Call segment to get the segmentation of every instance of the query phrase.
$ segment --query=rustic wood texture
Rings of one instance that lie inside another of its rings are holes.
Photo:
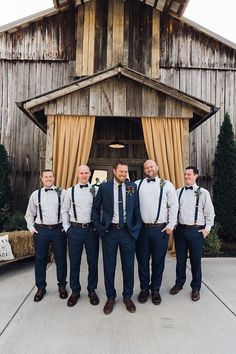
[[[193,112],[189,105],[170,97],[151,88],[146,87],[129,79],[124,78],[118,79],[115,77],[106,80],[93,86],[89,87],[85,90],[80,90],[50,102],[45,107],[45,114],[48,115],[65,114],[76,115],[114,116],[139,117],[145,116],[148,117],[155,117],[159,116],[166,117],[192,118]]]

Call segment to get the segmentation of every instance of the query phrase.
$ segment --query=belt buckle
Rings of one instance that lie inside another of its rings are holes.
[[[123,225],[117,224],[117,228],[118,230],[123,228]]]
[[[48,227],[50,230],[54,228],[53,225],[48,225]]]
[[[82,228],[84,229],[88,227],[88,223],[84,223],[83,225],[82,223]]]

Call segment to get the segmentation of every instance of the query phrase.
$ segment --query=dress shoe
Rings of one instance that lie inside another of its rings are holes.
[[[129,313],[134,313],[136,312],[136,308],[133,302],[130,298],[124,298],[123,301],[126,307],[127,311],[131,312]]]
[[[108,299],[103,309],[104,314],[108,315],[109,314],[113,311],[113,309],[115,301],[113,298],[108,298]]]
[[[44,288],[38,288],[38,291],[36,293],[34,297],[34,301],[37,302],[41,301],[43,298],[46,292],[46,289]]]
[[[149,290],[147,289],[142,289],[139,294],[138,297],[138,299],[139,303],[144,304],[142,303],[146,303],[147,300],[149,295]]]
[[[80,296],[80,294],[78,293],[72,293],[67,302],[67,306],[70,307],[74,306],[77,302]]]
[[[200,292],[197,290],[193,290],[191,294],[191,299],[194,301],[198,301],[200,298]]]
[[[178,294],[179,291],[182,290],[183,286],[177,284],[175,285],[171,288],[170,293],[171,295],[175,295]]]
[[[95,291],[90,291],[92,292],[89,292],[88,296],[90,299],[90,303],[93,305],[98,305],[99,303],[99,299]]]
[[[152,303],[155,305],[159,305],[161,302],[161,297],[159,293],[159,291],[153,291],[152,294]]]
[[[59,288],[59,297],[62,299],[66,299],[68,297],[68,293],[66,289],[67,288]]]

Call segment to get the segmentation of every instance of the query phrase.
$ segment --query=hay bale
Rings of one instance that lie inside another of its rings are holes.
[[[27,257],[32,256],[34,256],[34,244],[33,237],[29,231],[15,231],[11,232],[4,232],[0,233],[0,236],[6,235],[6,233],[9,237],[9,241],[11,245],[12,251],[15,258],[15,259]]]

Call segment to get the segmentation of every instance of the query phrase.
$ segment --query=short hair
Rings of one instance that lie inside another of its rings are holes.
[[[127,166],[129,165],[125,162],[121,160],[117,160],[113,166],[114,167],[112,168],[116,170],[118,166],[119,165],[123,165]]]
[[[197,167],[193,166],[189,166],[185,168],[185,170],[192,169],[194,174],[197,175],[195,174],[199,174],[199,171]]]
[[[45,171],[46,172],[52,172],[53,176],[54,176],[54,172],[50,169],[44,169],[41,174],[42,177]]]

